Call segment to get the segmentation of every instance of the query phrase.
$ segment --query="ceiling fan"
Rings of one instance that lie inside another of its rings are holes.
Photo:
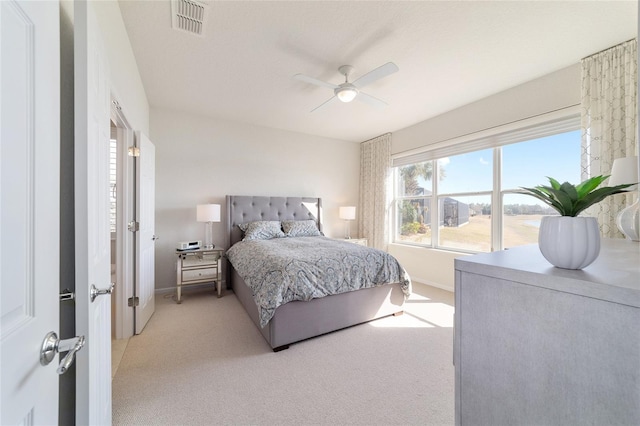
[[[387,103],[363,92],[360,89],[380,79],[398,71],[400,69],[393,62],[389,62],[363,75],[354,81],[349,83],[349,77],[355,68],[350,65],[339,66],[338,71],[345,76],[345,82],[338,85],[319,80],[302,74],[297,74],[293,76],[295,79],[316,85],[322,87],[333,89],[335,95],[311,111],[312,112],[338,99],[339,100],[346,103],[356,99],[369,104],[375,107],[380,108],[387,106]]]

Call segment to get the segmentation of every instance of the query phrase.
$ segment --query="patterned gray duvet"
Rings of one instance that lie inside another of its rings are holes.
[[[293,237],[259,240],[241,241],[235,244],[227,251],[226,255],[237,272],[251,289],[259,311],[261,327],[265,326],[273,316],[277,307],[294,300],[308,301],[312,299],[390,283],[400,283],[406,298],[410,293],[410,279],[406,272],[394,257],[383,251],[343,241],[317,236],[319,237]]]

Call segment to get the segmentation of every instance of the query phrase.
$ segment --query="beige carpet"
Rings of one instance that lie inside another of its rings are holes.
[[[117,425],[167,424],[172,425],[348,425],[449,425],[454,423],[454,369],[452,363],[453,294],[418,284],[414,284],[414,291],[403,316],[385,318],[299,343],[279,353],[273,353],[234,295],[228,291],[219,300],[210,289],[188,292],[181,305],[162,297],[156,298],[156,311],[143,333],[130,339],[113,381],[113,423]]]

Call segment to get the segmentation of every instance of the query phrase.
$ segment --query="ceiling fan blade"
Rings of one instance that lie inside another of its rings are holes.
[[[315,78],[311,77],[301,74],[297,74],[292,77],[298,80],[302,81],[322,87],[333,89],[337,88],[338,86],[330,83],[319,80]]]
[[[329,99],[315,108],[310,111],[311,112],[313,112],[331,103],[337,99],[337,98],[338,97],[334,96]]]
[[[352,83],[357,87],[360,88],[370,84],[399,70],[398,66],[392,62],[389,62],[381,66],[360,77]]]
[[[386,108],[385,107],[389,105],[385,102],[379,99],[365,93],[361,92],[360,91],[356,97],[357,101],[358,100],[380,109]]]

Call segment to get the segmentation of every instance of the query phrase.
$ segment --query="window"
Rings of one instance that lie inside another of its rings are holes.
[[[392,242],[467,252],[485,252],[537,242],[539,225],[542,215],[558,214],[535,198],[518,193],[520,188],[548,183],[546,176],[551,176],[562,182],[578,183],[580,179],[580,143],[579,118],[575,114],[563,119],[454,145],[448,150],[442,147],[432,151],[426,151],[407,157],[394,158],[395,199],[395,224]]]
[[[493,174],[493,149],[485,149],[438,160],[440,174],[437,187],[438,196],[439,234],[438,247],[468,251],[490,251],[491,245],[491,201]]]
[[[408,165],[399,169],[397,173],[396,199],[397,207],[397,240],[404,242],[431,245],[431,239],[431,205],[433,162],[429,161]]]
[[[538,230],[542,216],[547,215],[557,215],[556,211],[533,197],[516,193],[519,187],[530,187],[548,183],[547,176],[551,176],[561,182],[567,181],[575,184],[580,182],[580,131],[572,131],[534,140],[519,143],[502,147],[502,189],[503,247],[512,247],[537,242]]]

